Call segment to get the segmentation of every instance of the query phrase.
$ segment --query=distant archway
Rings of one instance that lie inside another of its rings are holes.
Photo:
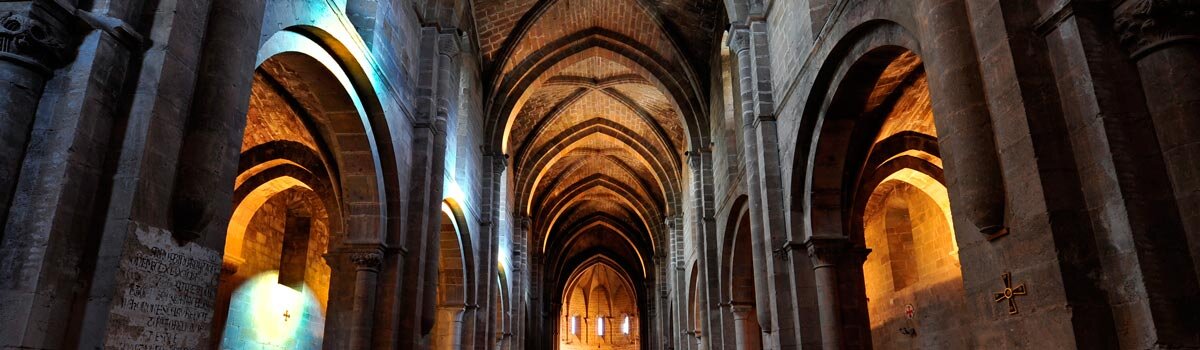
[[[430,340],[431,348],[438,350],[462,349],[464,315],[467,305],[468,277],[469,273],[465,246],[462,239],[463,229],[453,208],[448,203],[442,203],[441,224],[439,232],[439,250],[437,262],[436,315]]]
[[[639,320],[638,302],[632,279],[623,269],[606,259],[600,258],[583,265],[572,274],[567,283],[563,298],[558,346],[559,350],[608,349],[640,349]]]
[[[750,213],[743,207],[730,223],[728,230],[731,237],[728,274],[726,280],[728,284],[726,293],[729,297],[731,315],[734,319],[735,335],[735,341],[739,350],[761,349],[763,335],[759,320],[759,309],[756,298],[756,279],[760,277],[754,268],[750,224]]]

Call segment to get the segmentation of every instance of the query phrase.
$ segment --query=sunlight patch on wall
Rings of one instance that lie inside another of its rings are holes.
[[[241,350],[246,349],[319,349],[323,338],[324,322],[320,304],[308,286],[304,286],[300,291],[278,283],[278,271],[267,271],[248,280],[233,293],[229,313],[221,343],[221,349]]]

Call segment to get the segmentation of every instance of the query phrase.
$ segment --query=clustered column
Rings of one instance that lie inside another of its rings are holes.
[[[736,55],[739,104],[742,120],[743,143],[745,159],[748,207],[750,215],[752,259],[754,270],[763,272],[764,278],[755,278],[757,311],[764,335],[764,349],[799,348],[798,302],[792,298],[794,288],[790,263],[782,259],[772,259],[778,249],[790,249],[783,217],[782,183],[779,166],[778,137],[775,121],[775,109],[771,84],[770,55],[767,23],[759,19],[750,18],[748,23],[735,25],[731,30],[729,45]]]

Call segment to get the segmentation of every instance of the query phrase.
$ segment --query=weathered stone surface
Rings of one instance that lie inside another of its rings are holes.
[[[250,344],[268,348],[390,349],[431,348],[501,349],[600,348],[625,349],[1105,348],[1200,348],[1200,150],[1197,5],[1185,0],[1062,1],[919,0],[553,0],[259,0],[63,1],[0,1],[0,348],[202,349]],[[313,305],[270,315],[275,322],[303,321],[305,328],[260,338],[269,328],[242,320],[257,306],[241,287],[260,276],[276,276],[281,291],[300,291]],[[1007,299],[1015,284],[1027,293]]]
[[[137,227],[132,234],[137,239],[128,241],[116,278],[117,290],[104,348],[119,349],[168,348],[175,349],[203,349],[209,347],[209,328],[212,320],[215,296],[222,259],[219,253],[195,244],[179,246],[168,231],[152,227]]]

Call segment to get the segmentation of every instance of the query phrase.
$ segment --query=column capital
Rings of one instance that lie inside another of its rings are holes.
[[[46,72],[50,71],[66,63],[73,39],[71,29],[75,21],[73,10],[64,9],[55,2],[49,5],[35,1],[8,11],[0,12],[0,58],[8,60]]]
[[[241,258],[229,255],[224,255],[222,261],[222,265],[220,271],[221,276],[228,276],[235,275],[239,269],[242,264],[244,264],[245,260]]]
[[[438,54],[444,55],[450,58],[455,58],[463,51],[461,47],[463,34],[457,28],[444,28],[438,30],[437,45]]]
[[[497,173],[503,173],[507,169],[508,165],[508,154],[497,153],[491,155],[493,164],[493,170]]]
[[[520,214],[513,214],[513,220],[518,226],[523,229],[528,229],[531,225],[532,220],[528,215]]]
[[[1126,0],[1114,10],[1114,26],[1118,33],[1120,41],[1135,59],[1158,47],[1177,41],[1200,41],[1200,2],[1192,0]]]
[[[736,54],[750,49],[750,38],[749,27],[744,25],[734,25],[729,28],[730,34],[726,45]]]
[[[803,243],[807,250],[809,256],[812,260],[813,268],[833,267],[846,253],[850,245],[848,239],[844,237],[825,237],[813,236]]]
[[[28,1],[21,4],[13,4],[5,6],[6,11],[0,11],[0,59],[9,60],[47,73],[68,63],[78,41],[78,37],[88,30],[100,30],[122,45],[132,50],[143,51],[149,47],[149,40],[142,35],[131,25],[120,19],[75,8],[71,5],[60,1]]]
[[[378,244],[352,244],[340,248],[339,252],[347,255],[351,263],[354,264],[357,270],[367,270],[378,271],[379,266],[382,264],[384,247]]]
[[[755,305],[752,303],[731,301],[724,305],[728,308],[730,312],[734,314],[735,319],[744,319],[750,312],[754,310]]]
[[[350,258],[351,262],[360,270],[377,270],[382,262],[382,254],[378,252],[359,252],[357,253],[351,253]]]

